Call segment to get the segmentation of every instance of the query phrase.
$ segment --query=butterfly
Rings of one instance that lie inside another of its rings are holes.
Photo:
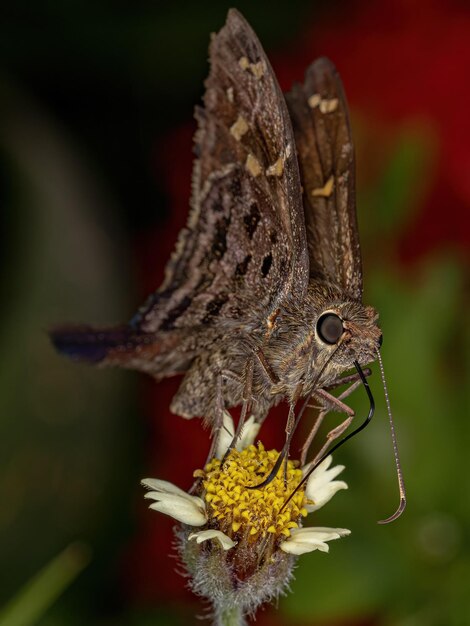
[[[194,141],[195,160],[193,171],[191,207],[186,227],[180,232],[175,249],[167,265],[163,284],[151,295],[128,324],[115,328],[64,327],[52,331],[52,342],[61,353],[88,362],[135,369],[160,379],[182,373],[183,379],[169,408],[184,418],[201,417],[216,430],[221,427],[224,409],[243,405],[238,434],[248,412],[261,424],[272,406],[286,400],[290,407],[287,429],[288,440],[295,426],[294,410],[299,400],[314,398],[325,408],[353,412],[329,391],[348,381],[354,389],[361,380],[361,374],[343,375],[354,366],[359,368],[378,359],[382,336],[375,309],[362,303],[363,279],[355,200],[355,159],[348,109],[340,78],[331,61],[321,57],[307,69],[304,84],[296,84],[284,96],[267,57],[254,31],[238,11],[231,9],[223,26],[210,43],[210,72],[205,84],[203,106],[195,108],[198,127]]]

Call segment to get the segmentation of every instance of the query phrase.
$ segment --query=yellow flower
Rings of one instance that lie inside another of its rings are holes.
[[[305,518],[328,502],[337,491],[347,488],[346,482],[334,480],[345,467],[341,466],[331,467],[331,456],[312,472],[309,478],[286,504],[287,499],[299,484],[310,467],[300,468],[297,461],[288,461],[270,483],[261,489],[253,488],[262,481],[272,468],[278,456],[276,450],[266,450],[260,442],[254,445],[259,428],[252,417],[247,421],[236,447],[224,458],[233,437],[234,427],[231,417],[226,412],[223,427],[214,456],[205,467],[194,472],[196,482],[190,495],[170,482],[157,479],[145,479],[141,483],[150,490],[144,497],[152,501],[150,508],[171,516],[183,524],[176,529],[178,551],[188,573],[190,585],[195,593],[212,601],[216,623],[226,623],[219,617],[234,612],[242,616],[253,613],[261,603],[275,599],[285,590],[292,577],[292,571],[297,556],[315,550],[329,552],[328,542],[349,534],[349,530],[341,528],[301,527]]]
[[[285,552],[297,555],[315,550],[328,551],[327,541],[349,534],[348,529],[328,528],[301,528],[302,519],[328,502],[338,490],[347,488],[346,482],[333,480],[345,468],[341,466],[330,467],[333,458],[328,457],[311,475],[284,508],[284,503],[300,482],[308,468],[300,469],[296,461],[288,461],[271,483],[260,489],[252,489],[267,475],[277,459],[277,450],[266,451],[261,441],[255,446],[253,442],[259,430],[252,417],[247,421],[241,439],[222,465],[222,459],[233,436],[234,429],[231,417],[225,413],[223,435],[216,451],[216,455],[203,469],[193,472],[199,483],[195,490],[196,495],[190,495],[169,482],[156,479],[146,479],[141,483],[151,490],[144,496],[154,501],[149,508],[162,512],[191,527],[205,527],[200,531],[188,534],[188,541],[196,540],[198,544],[207,541],[217,541],[224,550],[229,550],[241,543],[248,545],[263,541],[265,555],[279,548]]]

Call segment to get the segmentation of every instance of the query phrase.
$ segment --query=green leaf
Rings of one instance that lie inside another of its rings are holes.
[[[70,585],[90,561],[90,550],[86,545],[75,543],[70,545],[35,575],[5,607],[0,613],[0,626],[32,626],[43,616],[56,600]]]

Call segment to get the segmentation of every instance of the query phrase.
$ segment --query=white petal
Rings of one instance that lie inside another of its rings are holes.
[[[320,486],[332,480],[341,473],[344,469],[344,465],[338,465],[328,469],[331,464],[332,460],[332,456],[330,455],[313,471],[308,480],[309,483],[314,484]],[[310,463],[302,469],[302,470],[304,476],[309,470],[312,464]]]
[[[313,472],[310,478],[312,478],[312,484],[317,484],[315,485],[321,486],[331,481],[335,478],[345,469],[345,465],[338,465],[326,470],[324,470],[321,474],[317,474]]]
[[[173,499],[180,498],[184,500],[202,510],[205,510],[205,504],[203,500],[199,497],[190,495],[185,492],[181,493],[183,494],[156,491],[152,491],[144,494],[144,498],[148,499],[152,499],[158,501],[168,498]]]
[[[205,505],[204,501],[200,498],[196,496],[192,496],[184,492],[183,494],[175,493],[166,493],[155,491],[151,491],[144,494],[144,499],[151,499],[157,501],[161,501],[165,499],[175,499],[180,498],[188,503],[193,506],[195,506],[202,511],[205,511]]]
[[[299,555],[316,550],[327,552],[329,551],[329,545],[325,542],[351,534],[348,529],[334,528],[328,528],[318,527],[316,528],[310,528],[292,529],[290,537],[280,545],[281,549],[288,553]]]
[[[317,475],[321,474],[328,469],[331,464],[333,459],[331,455],[329,455],[314,471],[311,475]],[[313,465],[313,461],[312,461],[302,468],[303,475],[304,475],[310,470]]]
[[[228,411],[224,411],[223,418],[223,423],[222,427],[219,432],[218,436],[217,445],[215,453],[215,458],[222,459],[231,443],[235,434],[234,423],[232,418]]]
[[[172,483],[164,480],[148,478],[141,481],[142,485],[153,490],[145,494],[143,498],[153,499],[159,501],[161,500],[163,496],[170,494],[179,496],[198,506],[201,510],[205,510],[205,506],[204,501],[200,498],[189,494]]]
[[[332,462],[332,458],[330,454],[311,475],[308,480],[305,491],[305,495],[307,499],[313,501],[314,504],[309,504],[305,507],[309,513],[323,507],[340,489],[348,489],[347,484],[343,481],[334,481],[333,479],[344,470],[344,466],[340,465],[328,469]],[[303,470],[304,474],[309,470],[307,465]]]
[[[242,430],[241,436],[236,446],[237,451],[242,451],[250,445],[253,444],[259,432],[261,425],[255,422],[255,418],[252,414],[245,423]]]
[[[306,504],[305,508],[309,514],[310,513],[319,509],[323,506],[340,490],[348,488],[348,485],[343,481],[334,481],[324,486],[317,491],[310,490],[305,492],[308,500],[312,500],[315,504]]]
[[[151,492],[145,495],[146,498],[156,499],[157,501],[151,504],[150,508],[168,515],[185,524],[192,526],[201,526],[205,524],[207,520],[204,503],[201,499],[193,496],[183,497],[177,494]]]
[[[224,411],[223,424],[219,434],[215,456],[219,459],[222,459],[233,440],[235,433],[235,429],[233,420],[230,414],[226,411]],[[255,418],[252,414],[246,421],[242,429],[241,435],[235,447],[238,451],[242,451],[250,445],[254,443],[260,429],[260,424],[255,423]]]
[[[217,530],[206,530],[193,533],[188,537],[189,540],[196,539],[196,542],[199,544],[207,540],[214,539],[218,540],[221,546],[224,550],[228,550],[236,545],[237,542],[234,542],[232,539],[222,532]]]
[[[321,541],[305,543],[290,541],[285,540],[280,546],[280,549],[287,553],[296,555],[300,555],[317,550],[324,552],[329,552],[329,545]]]
[[[327,541],[349,535],[351,531],[347,529],[341,528],[319,527],[307,527],[305,528],[295,528],[291,530],[291,538],[298,538],[302,541],[311,538],[319,539],[322,541]]]
[[[147,478],[140,481],[143,486],[148,488],[152,491],[164,493],[170,493],[177,494],[183,496],[187,496],[192,497],[184,491],[172,483],[164,480],[152,478]]]

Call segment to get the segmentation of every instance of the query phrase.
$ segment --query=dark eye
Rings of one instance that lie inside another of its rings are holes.
[[[320,317],[317,323],[317,332],[321,340],[329,344],[336,344],[342,335],[344,330],[342,320],[337,315],[330,313],[326,313]]]

